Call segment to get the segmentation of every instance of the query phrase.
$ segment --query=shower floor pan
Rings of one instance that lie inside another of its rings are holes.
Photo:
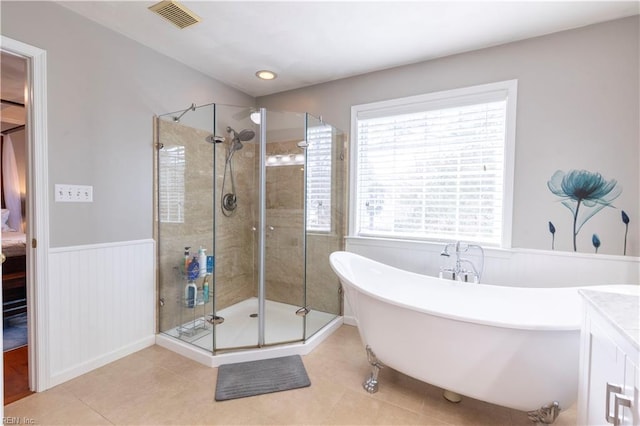
[[[195,330],[193,321],[169,330],[156,336],[156,344],[207,365],[216,366],[228,363],[240,362],[291,355],[304,355],[308,353],[342,324],[342,317],[327,313],[311,310],[306,317],[307,341],[259,348],[249,348],[212,355],[213,345],[213,326],[201,318],[195,320]],[[216,325],[216,346],[220,352],[228,349],[255,346],[258,340],[258,319],[255,315],[258,311],[258,299],[253,297],[218,311],[217,315],[225,319],[224,323]],[[304,318],[294,314],[299,306],[266,300],[265,305],[265,341],[267,345],[283,342],[301,340],[303,334]]]

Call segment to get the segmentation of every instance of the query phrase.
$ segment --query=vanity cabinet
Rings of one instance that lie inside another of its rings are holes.
[[[638,315],[638,297],[633,295],[611,294],[590,291],[582,291],[585,298],[583,324],[581,334],[580,375],[578,406],[578,425],[640,425],[639,395],[640,383],[638,337],[640,319]]]

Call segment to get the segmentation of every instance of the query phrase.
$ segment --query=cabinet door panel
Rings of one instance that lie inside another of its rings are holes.
[[[590,327],[590,369],[588,389],[588,401],[587,424],[592,425],[607,425],[607,415],[613,415],[614,409],[614,398],[611,394],[609,407],[606,407],[607,384],[622,386],[624,385],[625,357],[613,341],[609,339],[597,325],[591,322]]]
[[[631,407],[622,407],[622,425],[640,425],[639,393],[640,385],[640,370],[632,358],[627,357],[626,360],[625,376],[624,397],[631,399]]]

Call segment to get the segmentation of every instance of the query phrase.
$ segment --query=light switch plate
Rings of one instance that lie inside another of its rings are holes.
[[[59,184],[55,184],[55,202],[93,202],[93,186],[85,185]]]

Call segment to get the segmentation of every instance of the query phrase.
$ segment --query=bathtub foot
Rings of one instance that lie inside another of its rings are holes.
[[[462,396],[461,395],[454,392],[448,390],[444,390],[443,393],[443,397],[448,401],[453,403],[457,403],[461,402],[462,398]]]
[[[530,411],[527,413],[529,420],[537,424],[550,424],[554,423],[559,414],[561,409],[558,402],[556,400],[552,403],[544,406],[536,410]]]
[[[372,368],[371,374],[369,376],[363,383],[363,387],[367,392],[372,394],[378,392],[378,379],[379,369],[383,368],[383,364],[377,359],[371,348],[367,345],[366,349],[367,353],[367,357],[368,361]]]

